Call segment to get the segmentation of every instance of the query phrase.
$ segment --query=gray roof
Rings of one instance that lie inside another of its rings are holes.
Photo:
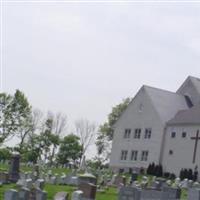
[[[184,110],[188,109],[188,107],[184,96],[181,95],[174,92],[172,92],[148,86],[144,86],[144,90],[145,89],[153,104],[161,120],[165,123],[169,120],[172,119],[179,110]]]
[[[200,79],[196,77],[190,76],[187,77],[187,78],[177,91],[177,93],[180,93],[181,89],[187,84],[188,84],[189,81],[191,81],[191,82],[194,86],[199,94],[200,94]]]
[[[200,124],[200,105],[197,105],[188,110],[182,110],[178,112],[177,113],[174,118],[173,117],[170,121],[169,120],[167,124],[171,125],[186,124]]]

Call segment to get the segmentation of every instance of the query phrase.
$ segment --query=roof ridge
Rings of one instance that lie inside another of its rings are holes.
[[[178,94],[175,92],[163,89],[151,86],[147,85],[143,85],[143,87],[148,88],[154,89],[155,90],[159,90],[159,91],[171,93],[179,96],[184,96],[180,94]]]

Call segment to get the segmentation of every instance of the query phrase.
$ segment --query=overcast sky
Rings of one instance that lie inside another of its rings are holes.
[[[104,122],[112,107],[120,102],[124,98],[134,96],[140,87],[144,84],[175,91],[185,79],[189,75],[200,77],[200,3],[194,5],[187,3],[183,4],[167,3],[163,4],[145,3],[138,4],[134,3],[64,3],[60,4],[38,3],[16,3],[4,2],[3,13],[3,91],[13,94],[16,89],[22,90],[28,98],[32,106],[44,110],[61,111],[68,116],[70,127],[72,127],[73,121],[79,118],[86,118],[99,124]]]

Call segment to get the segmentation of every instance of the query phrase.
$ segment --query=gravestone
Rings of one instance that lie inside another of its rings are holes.
[[[134,187],[128,187],[124,186],[120,188],[118,196],[118,200],[140,200],[141,198],[141,189]]]
[[[167,186],[166,181],[166,179],[162,178],[157,178],[155,179],[157,183],[158,181],[158,188],[161,189],[162,189],[162,188]]]
[[[158,181],[154,181],[151,183],[151,187],[157,189],[157,190],[161,189],[160,185]]]
[[[74,191],[72,194],[72,200],[82,200],[83,194],[84,193],[80,190],[76,190],[78,191]]]
[[[7,183],[9,182],[9,176],[7,172],[0,172],[0,183],[4,183],[2,184]]]
[[[176,200],[180,199],[181,195],[181,190],[180,188],[164,187],[163,188],[161,198],[163,200]]]
[[[187,189],[188,187],[189,180],[187,178],[185,179],[181,182],[181,188]]]
[[[113,184],[117,186],[118,186],[122,184],[124,184],[124,177],[120,176],[116,176],[115,179],[115,180]]]
[[[188,191],[188,200],[200,200],[200,188],[189,188]]]
[[[20,162],[20,155],[17,153],[16,153],[12,155],[11,158],[10,163],[9,176],[9,180],[12,182],[16,183],[19,178],[19,174]]]
[[[54,200],[68,200],[68,196],[69,197],[67,192],[59,192],[55,195]]]
[[[35,186],[41,189],[42,191],[44,189],[45,183],[44,179],[37,179],[35,183]]]
[[[18,195],[19,193],[19,200],[28,200],[30,196],[30,190],[27,188],[22,187],[19,191]]]
[[[161,198],[162,191],[161,190],[149,189],[145,189],[141,191],[141,200],[160,200]]]
[[[24,184],[25,187],[30,189],[32,187],[33,183],[32,179],[26,179],[25,182],[25,186]]]
[[[6,191],[4,195],[4,200],[19,200],[18,192],[16,190],[12,189],[11,189],[7,191]]]
[[[50,184],[56,185],[57,183],[57,178],[54,176],[52,176],[49,181]]]
[[[81,182],[83,183],[79,184],[78,189],[79,190],[83,191],[83,196],[82,194],[83,198],[84,198],[92,200],[95,200],[97,187],[95,187],[97,186],[91,183],[89,183]]]
[[[95,185],[96,185],[97,181],[97,179],[94,175],[87,173],[83,174],[78,177],[78,184],[85,183],[91,183]]]
[[[46,200],[47,198],[47,192],[37,189],[36,188],[35,193],[36,200]]]

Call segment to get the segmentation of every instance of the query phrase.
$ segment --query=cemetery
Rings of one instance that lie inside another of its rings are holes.
[[[20,163],[20,154],[13,154],[9,163],[1,163],[0,180],[0,199],[5,200],[176,200],[184,199],[189,200],[200,200],[200,186],[199,182],[187,179],[188,178],[170,177],[172,178],[157,177],[152,175],[148,168],[147,174],[143,169],[139,171],[137,170],[126,173],[113,173],[108,169],[99,169],[94,172],[94,170],[86,166],[86,170],[84,171],[80,169],[58,168],[48,168],[44,170],[42,165],[38,164],[32,164],[32,166],[28,166],[24,163]],[[152,171],[151,164],[150,167]]]

